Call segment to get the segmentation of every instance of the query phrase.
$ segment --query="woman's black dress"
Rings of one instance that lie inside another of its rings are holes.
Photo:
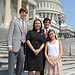
[[[25,62],[24,69],[30,71],[43,71],[43,50],[41,50],[37,56],[36,56],[32,50],[27,46],[26,51],[26,55]],[[35,30],[31,30],[27,33],[26,40],[29,40],[34,48],[35,49],[39,49],[42,44],[45,43],[45,38],[44,33],[40,32],[42,31],[38,32]]]

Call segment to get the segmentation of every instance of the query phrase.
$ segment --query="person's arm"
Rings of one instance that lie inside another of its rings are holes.
[[[34,52],[35,52],[35,50],[30,41],[31,39],[31,32],[33,31],[29,30],[26,36],[26,42],[30,49]]]
[[[26,42],[30,49],[33,51],[36,50],[34,48],[29,40],[26,41],[28,42]]]
[[[54,64],[50,61],[48,56],[47,53],[47,44],[46,42],[45,49],[45,56],[48,63],[53,67],[54,67]]]
[[[36,54],[35,50],[30,41],[28,39],[26,42],[30,49]]]
[[[44,47],[44,42],[37,51],[36,49],[36,53],[38,54]]]
[[[44,47],[46,42],[44,33],[42,33],[43,37],[43,39],[41,43],[42,43],[42,44],[38,50],[36,50],[37,55],[41,50],[43,50]]]
[[[12,38],[14,30],[14,19],[10,22],[10,26],[8,30],[8,40],[7,38],[8,46],[8,50],[11,51],[12,51]]]
[[[63,50],[61,41],[59,41],[59,50],[60,52],[58,57],[56,61],[54,61],[54,65],[56,65],[61,58],[63,54]]]

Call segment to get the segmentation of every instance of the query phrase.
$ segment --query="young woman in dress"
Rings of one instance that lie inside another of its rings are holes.
[[[25,70],[28,70],[28,75],[33,75],[33,71],[35,71],[35,75],[40,75],[40,71],[43,71],[43,50],[45,43],[45,36],[43,32],[42,34],[42,24],[40,20],[38,19],[36,19],[33,24],[33,30],[28,31],[26,38],[28,47],[26,50],[26,54],[25,65]]]
[[[62,75],[63,73],[62,64],[60,59],[61,59],[63,53],[62,44],[60,40],[57,40],[55,32],[53,29],[50,29],[48,33],[48,40],[50,40],[46,43],[45,50],[45,55],[46,59],[45,70],[44,70],[46,75]]]

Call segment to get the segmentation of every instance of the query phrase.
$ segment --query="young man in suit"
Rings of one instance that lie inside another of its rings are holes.
[[[47,34],[50,28],[49,27],[51,23],[51,20],[48,18],[46,18],[43,20],[44,28],[42,31],[44,32],[46,41],[47,43]],[[44,51],[43,49],[43,53],[44,57],[43,55],[44,58],[43,63],[44,61],[43,67],[43,71],[39,73],[41,74],[39,75],[44,75],[44,71],[45,63],[45,58]]]
[[[23,69],[24,59],[24,53],[25,49],[24,51],[26,39],[27,27],[28,24],[25,20],[26,15],[27,17],[28,10],[26,8],[22,8],[19,10],[20,18],[16,19],[12,19],[10,23],[10,26],[8,32],[8,48],[9,52],[8,65],[8,75],[14,75],[14,68],[15,62],[17,59],[16,68],[16,75],[21,75]]]

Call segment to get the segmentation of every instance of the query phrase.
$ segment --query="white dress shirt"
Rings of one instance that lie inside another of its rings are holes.
[[[46,28],[44,28],[44,35],[46,32]],[[47,32],[48,34],[49,29],[48,27]]]

